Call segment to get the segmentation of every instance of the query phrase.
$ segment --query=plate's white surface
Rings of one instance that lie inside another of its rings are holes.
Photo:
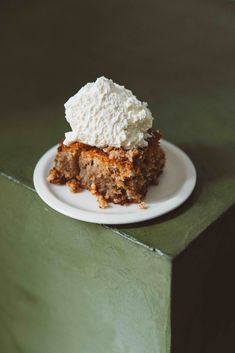
[[[107,224],[121,224],[139,222],[157,217],[166,213],[174,209],[180,205],[189,197],[193,190],[196,182],[196,172],[194,166],[188,156],[180,149],[174,145],[164,140],[161,140],[161,145],[166,154],[166,165],[160,178],[160,182],[158,186],[150,186],[145,201],[148,207],[145,209],[140,209],[137,204],[132,204],[127,206],[123,206],[111,204],[107,209],[100,209],[95,197],[88,191],[85,190],[79,193],[72,193],[66,185],[55,185],[48,183],[46,179],[49,170],[53,165],[54,158],[57,150],[57,146],[53,147],[43,155],[36,165],[33,176],[35,188],[40,197],[52,208],[65,215],[73,218],[89,222]]]

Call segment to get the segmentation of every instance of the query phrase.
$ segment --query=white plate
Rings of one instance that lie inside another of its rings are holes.
[[[124,224],[149,220],[164,214],[174,209],[183,203],[189,197],[193,190],[196,182],[196,173],[194,165],[186,154],[180,149],[174,145],[164,140],[161,140],[161,145],[166,154],[166,165],[160,178],[160,182],[158,186],[150,186],[145,201],[148,207],[145,209],[140,209],[137,204],[133,204],[126,206],[115,205],[111,203],[109,208],[104,209],[100,209],[95,197],[88,191],[85,190],[79,193],[72,193],[66,185],[55,185],[48,183],[46,179],[48,174],[49,169],[53,166],[53,162],[57,151],[57,146],[53,147],[44,154],[38,162],[35,168],[33,177],[35,188],[37,192],[44,202],[57,211],[67,216],[84,221],[95,223],[108,224]]]

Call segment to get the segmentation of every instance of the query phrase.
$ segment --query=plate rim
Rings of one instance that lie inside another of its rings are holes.
[[[51,158],[56,156],[55,155],[58,145],[58,143],[45,152],[38,161],[33,172],[33,181],[35,189],[40,198],[51,208],[64,215],[74,219],[92,223],[103,224],[108,224],[112,225],[137,223],[153,219],[161,216],[177,208],[185,202],[192,193],[196,185],[197,175],[195,167],[192,161],[186,153],[182,149],[170,142],[162,138],[160,144],[163,148],[174,150],[184,163],[187,174],[186,175],[185,182],[180,192],[175,195],[171,198],[165,201],[165,206],[157,214],[155,208],[151,210],[147,208],[137,213],[126,213],[125,215],[116,213],[110,214],[105,213],[105,209],[103,210],[99,209],[99,213],[90,212],[67,204],[61,200],[60,200],[51,192],[47,180],[42,175],[46,165]]]

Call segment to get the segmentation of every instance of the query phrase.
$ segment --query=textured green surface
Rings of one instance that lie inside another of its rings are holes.
[[[118,228],[124,235],[131,236],[144,244],[158,249],[172,255],[178,254],[211,223],[230,207],[234,200],[235,189],[234,178],[235,173],[233,152],[234,148],[235,112],[235,69],[234,65],[235,49],[234,2],[210,2],[182,1],[175,3],[147,1],[146,6],[140,1],[134,2],[104,2],[99,8],[91,1],[86,4],[70,1],[65,4],[49,1],[36,4],[26,3],[22,6],[10,4],[6,5],[0,16],[2,42],[1,75],[3,103],[1,107],[1,132],[0,171],[32,187],[32,173],[38,158],[50,147],[59,141],[68,127],[64,119],[63,102],[83,84],[99,75],[104,74],[129,87],[140,97],[148,101],[155,117],[159,115],[156,125],[160,127],[166,138],[182,147],[192,159],[196,166],[198,174],[198,183],[194,194],[186,204],[168,216],[160,218],[150,223]]]
[[[100,226],[89,225],[84,222],[77,228],[77,222],[46,208],[43,202],[39,202],[36,193],[0,177],[0,186],[4,196],[0,199],[1,217],[1,229],[0,266],[1,275],[0,290],[0,310],[1,314],[0,327],[0,353],[18,352],[31,353],[57,352],[82,353],[121,353],[168,353],[170,340],[169,332],[171,264],[167,258],[117,236]]]

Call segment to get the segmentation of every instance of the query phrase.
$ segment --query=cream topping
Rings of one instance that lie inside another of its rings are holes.
[[[131,91],[115,83],[111,80],[104,77],[100,77],[94,82],[88,83],[84,86],[73,96],[65,103],[65,116],[71,127],[72,131],[66,133],[65,136],[64,144],[69,144],[77,140],[84,143],[101,148],[106,146],[119,147],[126,149],[130,149],[136,147],[143,147],[148,144],[146,140],[149,136],[148,131],[152,126],[153,117],[145,102],[141,102]]]

